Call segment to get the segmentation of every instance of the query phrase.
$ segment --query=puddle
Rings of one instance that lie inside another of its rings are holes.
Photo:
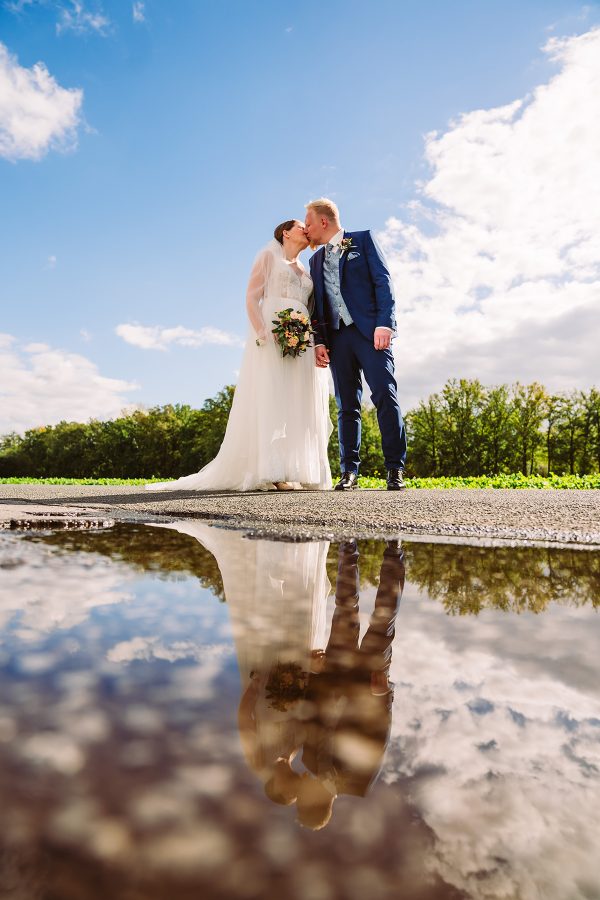
[[[497,547],[385,541],[272,541],[188,520],[169,526],[120,525],[95,532],[1,533],[0,539],[0,896],[17,900],[156,900],[164,898],[284,898],[290,900],[475,898],[479,900],[573,900],[600,896],[596,838],[600,832],[600,553],[581,550]]]

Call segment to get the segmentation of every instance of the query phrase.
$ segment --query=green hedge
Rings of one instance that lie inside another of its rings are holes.
[[[499,489],[503,488],[514,489],[600,489],[600,474],[577,476],[525,476],[517,474],[495,476],[420,478],[406,478],[407,489],[437,489],[464,488],[468,489],[489,488]],[[134,478],[130,479],[106,478],[93,479],[57,478],[39,478],[0,477],[0,484],[78,485],[121,485],[138,486],[161,479]],[[360,476],[360,487],[368,489],[384,489],[386,485],[385,479],[376,477]]]

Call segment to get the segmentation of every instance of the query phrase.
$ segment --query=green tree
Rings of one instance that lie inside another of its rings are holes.
[[[481,413],[485,400],[485,391],[479,380],[451,379],[446,384],[442,392],[443,408],[443,435],[444,455],[443,474],[452,474],[464,476],[481,473],[482,457],[481,426]]]
[[[582,392],[581,397],[583,412],[581,458],[579,464],[579,472],[584,473],[590,473],[594,471],[600,471],[600,392],[593,386],[588,393]]]
[[[560,412],[558,423],[558,438],[555,452],[558,458],[558,468],[561,473],[574,474],[578,468],[578,459],[582,456],[584,425],[584,410],[579,391],[561,396]]]
[[[557,444],[557,439],[562,411],[563,398],[559,395],[552,395],[547,397],[546,403],[545,428],[545,437],[547,468],[547,473],[559,472],[557,465],[558,461]]]
[[[482,461],[481,470],[476,474],[497,474],[510,471],[511,452],[514,439],[511,417],[511,408],[509,390],[505,384],[487,390],[480,414],[480,432],[482,444]]]
[[[384,475],[386,470],[381,443],[381,438],[376,411],[374,407],[362,409],[361,420],[361,428],[362,436],[360,453],[361,457],[361,472],[366,475]]]
[[[406,418],[407,429],[410,439],[407,466],[410,473],[419,476],[437,476],[442,474],[442,466],[444,442],[443,437],[444,421],[442,400],[439,394],[433,394],[425,401],[421,401],[416,409],[407,413]]]
[[[515,448],[514,471],[518,470],[517,465],[524,475],[530,474],[534,469],[535,453],[543,438],[541,428],[546,411],[547,394],[543,386],[535,382],[530,385],[525,386],[517,382],[512,388],[512,420],[515,436]]]

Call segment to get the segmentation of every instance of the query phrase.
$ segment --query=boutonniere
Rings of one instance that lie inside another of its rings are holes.
[[[341,240],[340,245],[340,256],[343,256],[344,253],[352,248],[352,237],[346,237]]]

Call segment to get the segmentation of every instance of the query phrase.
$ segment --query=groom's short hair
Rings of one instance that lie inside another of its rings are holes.
[[[325,197],[321,197],[306,204],[305,207],[308,210],[314,210],[319,216],[323,216],[335,222],[339,222],[339,210],[335,202]]]

